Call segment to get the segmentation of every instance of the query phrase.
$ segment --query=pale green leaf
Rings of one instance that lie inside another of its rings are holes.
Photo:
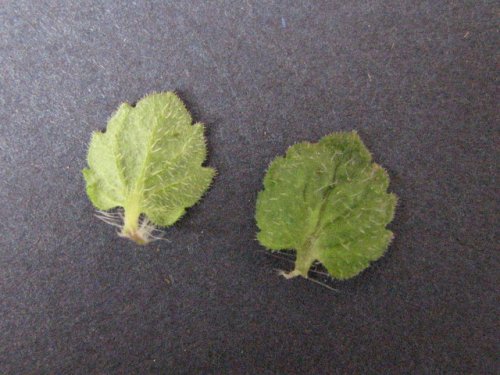
[[[272,251],[291,249],[296,251],[295,269],[287,277],[299,276],[307,277],[309,269],[315,261],[321,262],[333,278],[346,279],[355,276],[384,254],[393,236],[385,226],[392,220],[397,200],[395,195],[387,192],[389,179],[385,170],[373,162],[371,155],[355,132],[349,133],[335,133],[325,136],[317,143],[304,142],[291,146],[284,157],[278,157],[271,163],[264,179],[264,190],[257,196],[256,219],[259,230],[257,237],[261,244]]]
[[[154,239],[155,226],[170,226],[184,214],[185,210],[195,204],[209,187],[215,172],[212,168],[201,166],[206,157],[206,149],[203,125],[198,123],[193,125],[191,117],[180,99],[172,92],[150,94],[139,101],[135,107],[123,103],[110,119],[105,133],[93,132],[87,156],[88,168],[83,170],[87,193],[94,206],[100,210],[105,211],[118,207],[123,208],[123,213],[101,213],[104,220],[121,227],[121,235],[142,244]],[[123,223],[116,223],[123,218]]]

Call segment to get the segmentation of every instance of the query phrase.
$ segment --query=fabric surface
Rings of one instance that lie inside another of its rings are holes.
[[[497,7],[490,1],[403,1],[387,0],[343,1],[8,1],[0,9],[0,374],[202,374],[399,374],[403,373],[495,374],[498,349],[498,201],[497,197],[498,117],[496,110]],[[284,280],[274,269],[291,269],[291,263],[269,256],[255,239],[254,204],[268,163],[290,145],[303,140],[315,141],[329,132],[356,129],[378,162],[389,170],[391,178],[390,190],[400,197],[394,222],[390,226],[396,236],[385,257],[352,281],[331,283],[340,291],[336,293],[304,279]],[[122,101],[133,103],[151,91],[177,90],[198,122],[206,123],[210,165],[219,171],[213,185],[202,201],[166,233],[169,241],[140,247],[117,237],[115,229],[99,221],[85,194],[82,173],[91,131],[105,128],[107,119]]]

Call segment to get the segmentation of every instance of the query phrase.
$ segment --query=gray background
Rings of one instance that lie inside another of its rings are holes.
[[[139,1],[1,1],[0,16],[0,374],[240,373],[245,374],[309,373],[417,373],[494,373],[497,355],[498,211],[496,191],[498,126],[496,109],[497,5],[492,1],[183,1],[179,2]],[[290,269],[289,263],[268,256],[255,240],[254,205],[267,164],[291,144],[303,140],[315,140],[332,131],[357,129],[377,161],[390,170],[391,188],[401,199],[392,228],[397,236],[386,256],[353,281],[331,283],[341,291],[337,294],[305,280],[285,280],[277,276],[273,268]],[[218,176],[204,200],[166,233],[170,241],[141,248],[116,237],[114,229],[97,220],[85,194],[81,170],[85,165],[86,149],[92,130],[104,129],[108,117],[122,101],[135,102],[151,91],[177,90],[197,120],[206,123],[210,156],[207,164],[218,169]]]

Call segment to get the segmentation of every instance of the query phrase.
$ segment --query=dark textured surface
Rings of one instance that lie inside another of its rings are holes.
[[[209,2],[136,2],[2,1],[0,15],[0,374],[240,373],[245,374],[307,373],[454,373],[494,374],[497,355],[498,222],[496,192],[498,125],[495,108],[497,33],[495,2],[479,1],[373,1]],[[254,203],[267,164],[277,154],[282,154],[288,145],[301,140],[315,140],[332,131],[357,129],[377,161],[391,171],[392,189],[401,199],[393,226],[396,238],[387,255],[357,279],[339,284],[337,294],[304,280],[283,280],[272,269],[289,265],[266,255],[255,240]],[[141,248],[117,238],[114,229],[98,221],[85,194],[81,174],[91,130],[104,128],[108,117],[121,101],[133,102],[152,91],[177,89],[197,120],[207,123],[211,165],[220,173],[205,199],[167,233],[171,241]]]

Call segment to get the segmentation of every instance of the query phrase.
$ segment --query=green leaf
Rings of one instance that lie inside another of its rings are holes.
[[[120,227],[120,235],[131,239],[140,244],[145,244],[156,238],[156,226],[171,226],[184,214],[186,209],[194,205],[208,188],[215,173],[214,169],[201,166],[206,157],[206,149],[203,124],[197,123],[192,126],[192,119],[182,102],[173,92],[150,94],[139,101],[135,107],[125,103],[120,106],[110,119],[105,133],[93,132],[87,159],[88,167],[82,171],[86,182],[87,195],[97,210],[106,211],[120,206],[124,210],[117,213],[101,212],[101,219]]]
[[[372,162],[372,157],[355,131],[349,133],[335,133],[325,136],[317,143],[304,142],[292,146],[288,149],[285,157],[277,157],[270,165],[264,179],[264,190],[258,193],[256,212],[256,219],[259,230],[257,237],[260,243],[271,251],[290,249],[296,250],[295,270],[285,275],[287,278],[297,276],[307,277],[311,265],[316,261],[321,262],[331,276],[338,279],[348,279],[358,274],[383,255],[393,236],[392,232],[386,229],[386,225],[393,219],[397,199],[395,195],[387,192],[389,180],[386,170]]]

